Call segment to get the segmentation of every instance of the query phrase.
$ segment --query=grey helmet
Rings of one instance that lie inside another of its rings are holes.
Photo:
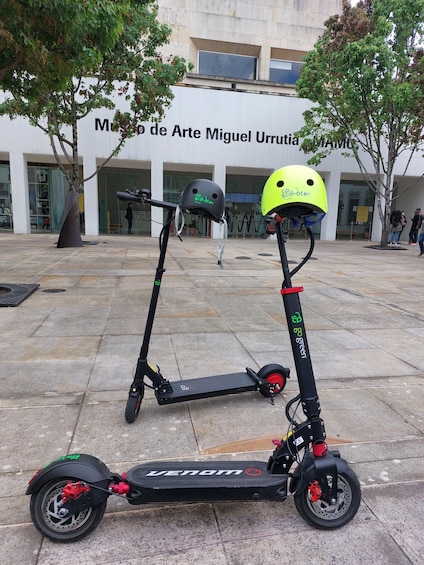
[[[202,217],[205,217],[217,222],[223,221],[225,199],[222,189],[215,183],[207,179],[197,179],[190,182],[185,188],[181,195],[180,203],[180,207],[182,211]]]

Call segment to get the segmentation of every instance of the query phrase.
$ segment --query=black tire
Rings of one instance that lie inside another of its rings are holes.
[[[341,527],[348,523],[356,514],[361,501],[361,490],[359,481],[355,473],[348,467],[346,471],[338,474],[337,502],[331,506],[320,499],[313,503],[310,497],[309,486],[301,492],[295,492],[294,497],[295,505],[300,515],[305,521],[319,529],[333,529]],[[332,477],[328,477],[330,485]]]
[[[67,478],[61,477],[53,480],[47,483],[37,492],[31,496],[30,507],[30,512],[33,523],[40,533],[53,541],[62,543],[78,541],[84,538],[96,528],[102,519],[107,505],[107,500],[96,506],[91,507],[79,513],[65,517],[59,516],[59,504],[62,499],[61,495],[63,487],[70,481],[77,480],[73,478]]]
[[[288,369],[286,369],[282,366],[278,364],[268,364],[263,367],[258,371],[257,376],[262,379],[266,380],[269,384],[273,385],[274,390],[273,395],[275,396],[281,393],[285,387],[287,382],[288,374]],[[272,395],[267,387],[260,387],[259,391],[262,395],[266,397],[270,397]]]
[[[125,418],[128,424],[134,423],[139,413],[144,394],[144,383],[142,388],[138,389],[138,393],[134,394],[131,389],[126,404],[125,414]]]

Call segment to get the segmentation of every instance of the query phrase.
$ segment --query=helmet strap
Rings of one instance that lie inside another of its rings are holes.
[[[181,211],[180,206],[177,206],[175,214],[174,224],[175,226],[176,235],[181,239],[181,234],[184,228],[185,221],[184,219],[184,215]],[[180,215],[181,217],[181,226],[179,226],[180,220]]]
[[[221,223],[219,224],[220,232],[220,238],[218,252],[218,262],[217,264],[221,266],[222,269],[222,259],[224,251],[225,243],[226,238],[227,240],[228,234],[228,225],[225,217],[223,214],[222,221],[222,225]]]

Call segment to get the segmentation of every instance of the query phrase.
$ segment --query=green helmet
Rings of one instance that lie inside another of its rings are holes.
[[[320,175],[316,171],[309,167],[300,165],[293,165],[281,168],[275,171],[266,181],[262,195],[261,208],[264,216],[276,213],[283,216],[292,216],[296,217],[319,213],[325,214],[328,208],[326,190],[324,182]]]

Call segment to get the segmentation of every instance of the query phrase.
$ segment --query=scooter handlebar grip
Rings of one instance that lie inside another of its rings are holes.
[[[128,191],[124,192],[120,191],[116,194],[117,198],[123,201],[142,202],[150,198],[151,194],[150,190],[146,189],[136,191],[132,192]]]

